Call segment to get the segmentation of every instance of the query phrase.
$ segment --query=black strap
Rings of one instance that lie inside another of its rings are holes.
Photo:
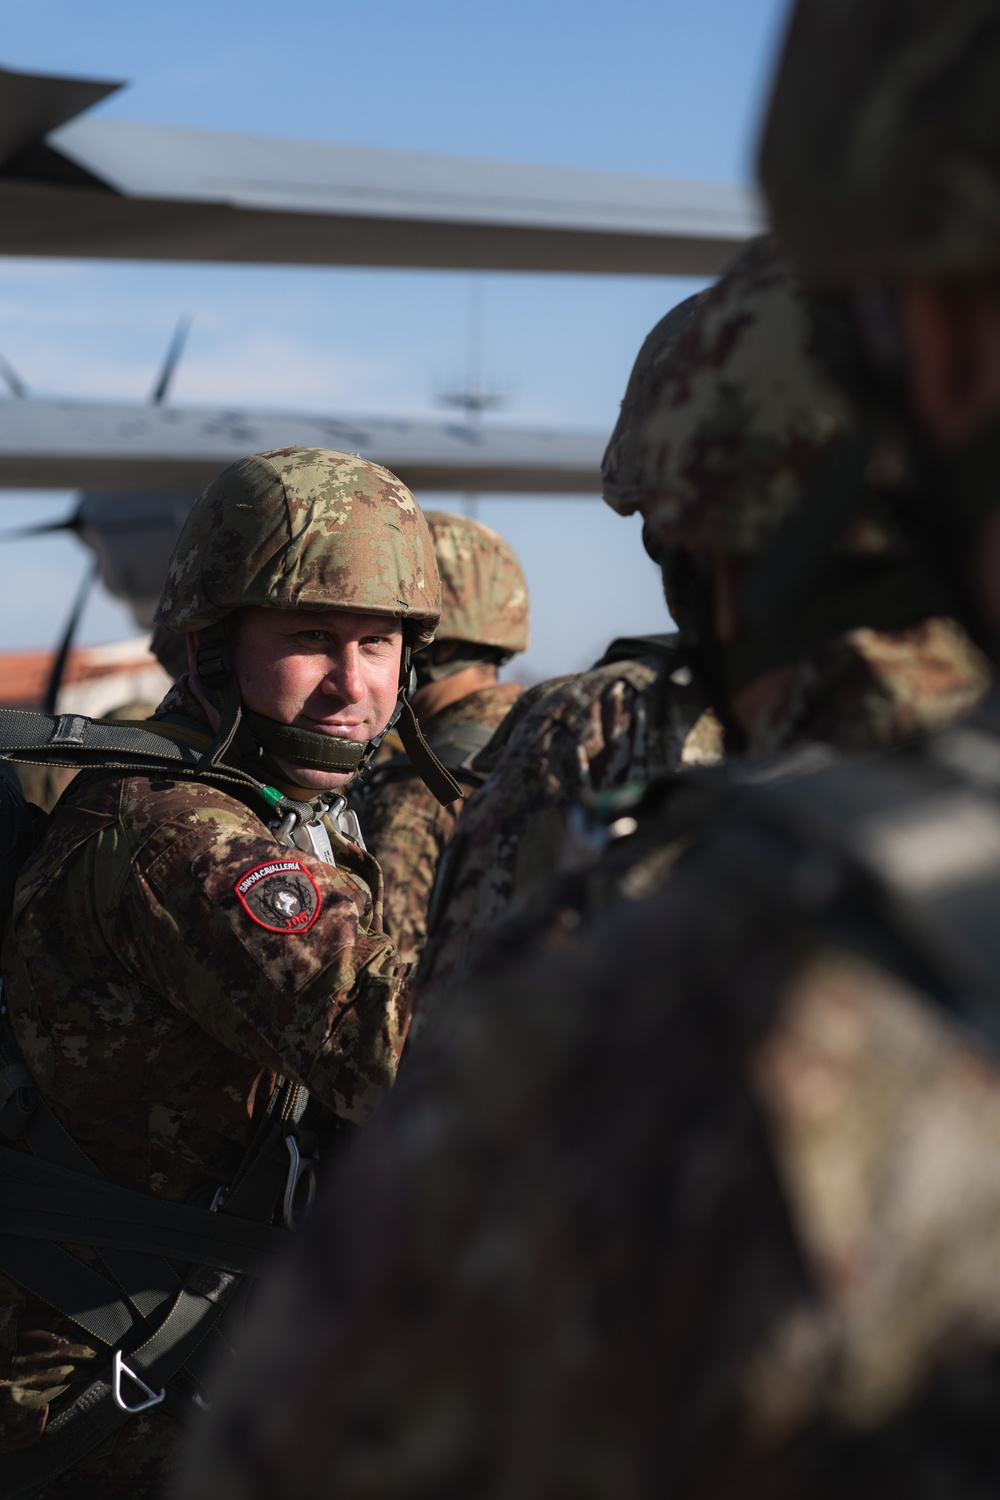
[[[141,1193],[46,1162],[19,1151],[0,1146],[0,1235],[141,1252],[258,1276],[265,1273],[283,1238],[280,1231],[229,1214],[225,1215]]]
[[[133,723],[106,723],[75,714],[52,716],[32,711],[0,709],[0,757],[32,764],[108,770],[145,774],[162,772],[170,776],[217,780],[259,790],[263,783],[230,765],[206,765],[205,751],[212,742],[197,745],[190,730],[166,722],[154,721],[141,725]]]
[[[461,786],[452,774],[437,759],[424,737],[410,703],[405,697],[397,724],[397,731],[410,760],[422,779],[442,805],[448,805],[464,796]]]
[[[440,764],[457,778],[477,787],[485,781],[486,775],[478,770],[474,763],[477,757],[493,739],[496,728],[478,721],[468,720],[438,733],[426,736],[427,745]],[[377,766],[379,777],[413,774],[415,768],[406,752],[401,752]]]
[[[198,1382],[228,1347],[217,1326],[249,1275],[265,1273],[282,1233],[269,1227],[287,1175],[288,1158],[278,1147],[301,1118],[309,1097],[302,1087],[283,1080],[271,1097],[220,1213],[154,1198],[107,1182],[59,1123],[32,1084],[8,1022],[0,1028],[0,1112],[8,1138],[30,1145],[35,1155],[0,1145],[0,1268],[116,1353],[113,1362],[49,1425],[38,1445],[6,1458],[0,1478],[0,1500],[15,1500],[57,1477],[117,1430],[130,1416],[115,1400],[115,1362],[127,1354],[127,1369],[153,1389],[165,1389],[183,1368]],[[115,1285],[52,1241],[94,1245],[115,1280]],[[182,1282],[163,1257],[166,1253],[192,1266]],[[118,1382],[131,1380],[119,1367]]]
[[[621,637],[611,641],[601,658],[596,662],[592,670],[626,660],[648,660],[664,665],[682,665],[682,659],[679,633],[671,633]]]

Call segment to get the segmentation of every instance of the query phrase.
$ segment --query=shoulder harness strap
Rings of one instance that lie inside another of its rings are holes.
[[[923,988],[956,1017],[995,1044],[1000,1044],[1000,761],[1000,720],[985,710],[932,735],[886,754],[842,761],[812,774],[788,776],[746,791],[734,801],[735,827],[753,828],[783,860],[785,888],[802,912],[832,922],[846,937]],[[722,827],[720,844],[724,849],[728,832]]]
[[[229,1347],[217,1327],[252,1279],[266,1274],[284,1231],[271,1225],[277,1211],[286,1227],[296,1226],[304,1178],[308,1203],[314,1187],[310,1137],[300,1124],[309,1097],[305,1090],[289,1081],[276,1090],[232,1184],[210,1209],[172,1202],[110,1184],[62,1127],[35,1087],[5,1014],[0,1019],[0,1202],[0,1269],[74,1322],[108,1352],[110,1363],[48,1427],[37,1445],[6,1457],[0,1476],[0,1500],[19,1500],[66,1471],[138,1412],[166,1401],[164,1409],[181,1418],[201,1404],[205,1377]],[[65,1242],[95,1247],[114,1280],[109,1280],[60,1248]],[[182,1277],[170,1262],[187,1267]]]

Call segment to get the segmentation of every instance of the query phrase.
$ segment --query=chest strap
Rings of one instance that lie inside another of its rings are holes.
[[[35,1087],[5,1015],[0,1020],[0,1134],[8,1144],[0,1146],[0,1270],[76,1324],[108,1352],[109,1362],[75,1399],[50,1421],[37,1445],[5,1457],[0,1470],[0,1500],[21,1500],[70,1468],[138,1412],[160,1404],[181,1420],[203,1406],[206,1374],[232,1351],[218,1325],[241,1306],[251,1279],[264,1275],[285,1234],[271,1223],[280,1211],[287,1225],[294,1222],[296,1193],[315,1144],[301,1123],[309,1095],[290,1081],[275,1090],[237,1173],[216,1211],[172,1202],[109,1183],[60,1124]],[[63,1249],[59,1242],[94,1247],[113,1281]]]

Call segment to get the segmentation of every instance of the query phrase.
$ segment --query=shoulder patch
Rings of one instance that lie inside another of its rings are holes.
[[[321,895],[313,877],[303,863],[295,859],[281,859],[254,866],[246,871],[235,884],[234,892],[251,919],[268,930],[281,933],[303,933],[313,925],[321,909]]]

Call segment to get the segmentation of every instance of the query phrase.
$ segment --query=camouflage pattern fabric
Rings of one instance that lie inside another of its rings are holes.
[[[434,993],[466,968],[479,936],[495,923],[514,900],[530,901],[533,892],[543,890],[560,866],[568,809],[582,798],[686,764],[712,763],[721,756],[721,732],[695,685],[672,682],[670,675],[676,665],[639,660],[616,663],[529,690],[503,727],[502,740],[486,748],[500,759],[490,778],[466,803],[441,869],[439,889],[435,892],[431,934],[416,980],[415,1005],[425,1009]]]
[[[384,883],[383,925],[395,945],[399,967],[415,965],[426,941],[428,904],[440,858],[453,833],[463,803],[442,806],[411,768],[399,764],[401,756],[377,766],[371,777],[352,797],[367,845],[379,862]],[[523,692],[519,683],[503,683],[484,687],[456,701],[423,723],[423,731],[429,738],[462,724],[475,723],[497,728]]]
[[[430,511],[424,513],[433,541],[441,588],[441,618],[436,635],[442,640],[457,640],[493,647],[509,655],[527,651],[530,641],[527,585],[520,562],[510,545],[495,531],[472,518],[446,512]]]
[[[205,490],[189,514],[173,554],[156,616],[156,624],[177,632],[202,631],[241,607],[337,608],[410,620],[414,650],[430,643],[440,612],[440,596],[431,538],[420,507],[406,486],[386,469],[358,457],[323,449],[287,448],[250,456],[231,465]]]
[[[260,811],[205,783],[88,772],[77,777],[54,813],[42,846],[20,876],[2,957],[7,1006],[28,1066],[58,1119],[104,1174],[117,1183],[180,1202],[228,1182],[241,1161],[254,1124],[281,1075],[294,1079],[345,1120],[363,1120],[393,1080],[406,1022],[397,995],[392,946],[381,930],[379,866],[328,823],[336,868],[278,842]],[[5,1452],[37,1441],[48,1419],[69,1404],[100,1357],[76,1328],[10,1282],[0,1277],[3,1371],[0,1380],[0,1446]],[[100,1472],[101,1493],[145,1495],[174,1424],[156,1413],[124,1429]],[[164,702],[205,722],[183,681]]]
[[[760,239],[741,252],[715,286],[678,310],[685,313],[678,329],[660,323],[641,352],[619,420],[602,463],[603,497],[619,512],[639,510],[661,541],[687,548],[743,554],[757,551],[802,499],[803,484],[823,449],[852,422],[848,402],[807,353],[807,313],[788,266],[770,239]]]
[[[358,1142],[267,1304],[238,1378],[190,1451],[176,1500],[410,1499],[433,1494],[579,1496],[587,1500],[746,1496],[759,1500],[986,1497],[1000,1474],[995,1408],[1000,1385],[1000,1174],[1000,1067],[923,995],[810,925],[782,890],[745,874],[727,846],[701,852],[649,902],[622,908],[572,950],[469,989]]]
[[[537,949],[554,950],[576,941],[580,933],[620,902],[643,900],[672,875],[678,859],[720,805],[729,778],[725,772],[692,781],[681,768],[644,780],[628,780],[587,799],[588,806],[570,809],[560,838],[558,871],[550,870],[545,882],[530,886],[530,899],[514,899],[466,944],[462,974],[498,974]],[[844,754],[862,754],[889,747],[920,731],[939,728],[980,702],[989,687],[989,665],[961,629],[949,620],[932,620],[901,632],[853,631],[798,666],[790,676],[783,700],[760,726],[743,761],[751,777],[784,752],[810,753],[817,746]],[[436,1024],[450,1013],[441,985],[417,989],[416,1036],[421,1036],[425,1016],[433,1009]]]
[[[794,666],[789,673],[780,699],[758,724],[748,743],[749,755],[772,755],[805,741],[829,744],[846,753],[863,753],[893,744],[910,734],[939,727],[973,706],[985,693],[990,683],[990,665],[959,625],[948,619],[932,619],[899,631],[877,631],[865,628],[849,632]]]
[[[793,13],[761,143],[760,174],[774,226],[805,279],[821,285],[863,284],[871,278],[993,270],[1000,259],[1000,114],[995,83],[1000,61],[1000,14],[993,0],[842,0],[799,0]]]

